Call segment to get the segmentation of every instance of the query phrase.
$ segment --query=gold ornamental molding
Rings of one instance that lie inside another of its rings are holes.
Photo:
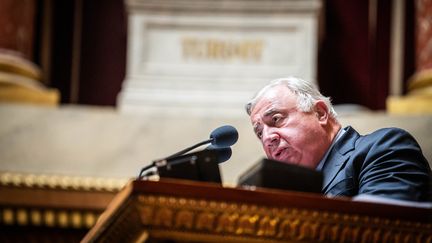
[[[0,225],[9,226],[39,227],[58,228],[89,229],[95,224],[100,215],[114,196],[127,182],[127,180],[56,175],[38,174],[7,172],[0,172]]]
[[[82,228],[90,229],[95,223],[101,212],[86,211],[84,210],[68,210],[62,209],[58,210],[50,209],[33,208],[15,207],[0,207],[0,225],[15,226],[40,226],[52,228],[73,228],[77,229]]]
[[[292,208],[279,208],[265,207],[252,204],[233,203],[199,200],[191,198],[180,198],[156,195],[138,196],[138,210],[140,215],[141,223],[151,231],[155,231],[162,235],[166,235],[168,231],[177,237],[185,232],[191,232],[216,236],[234,238],[254,239],[260,241],[295,241],[318,242],[432,242],[432,223],[423,223],[398,220],[391,220],[382,218],[330,212]],[[193,236],[189,233],[188,237]]]
[[[33,188],[45,188],[58,189],[73,190],[96,191],[100,191],[117,192],[127,183],[128,179],[99,178],[59,175],[38,174],[9,172],[0,172],[0,186],[9,186]]]

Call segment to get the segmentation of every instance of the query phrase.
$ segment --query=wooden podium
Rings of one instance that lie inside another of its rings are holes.
[[[330,199],[317,194],[261,189],[249,190],[238,188],[225,188],[217,184],[203,183],[193,181],[164,179],[159,181],[131,181],[113,200],[94,226],[81,242],[252,242],[388,242],[432,242],[432,210],[421,208],[351,201],[347,198]]]

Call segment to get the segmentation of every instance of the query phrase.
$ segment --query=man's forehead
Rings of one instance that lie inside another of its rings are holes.
[[[251,118],[253,119],[257,119],[261,117],[267,111],[271,109],[274,109],[274,104],[272,100],[265,98],[267,97],[262,97],[261,99],[257,101],[251,112]]]
[[[263,113],[268,114],[273,112],[278,106],[282,106],[286,103],[287,99],[292,94],[288,88],[282,85],[277,85],[279,86],[272,87],[265,92],[261,96],[256,102],[251,111],[251,114],[256,113]]]
[[[253,110],[250,117],[251,118],[251,122],[254,128],[254,129],[260,126],[262,123],[266,116],[270,116],[272,114],[277,110],[273,103],[269,102],[264,103],[266,104],[261,104],[261,106],[257,106],[254,108],[257,108]]]

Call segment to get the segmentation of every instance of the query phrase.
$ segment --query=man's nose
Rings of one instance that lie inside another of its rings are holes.
[[[274,132],[270,129],[265,129],[264,134],[264,145],[268,147],[277,147],[280,139],[278,134]]]

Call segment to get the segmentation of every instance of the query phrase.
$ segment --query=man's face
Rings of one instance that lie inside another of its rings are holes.
[[[250,118],[256,134],[262,143],[265,152],[268,158],[292,164],[296,164],[311,168],[315,168],[321,159],[329,145],[327,140],[323,121],[319,119],[316,112],[304,112],[297,109],[297,98],[286,86],[278,85],[267,91],[258,101],[251,112]]]

